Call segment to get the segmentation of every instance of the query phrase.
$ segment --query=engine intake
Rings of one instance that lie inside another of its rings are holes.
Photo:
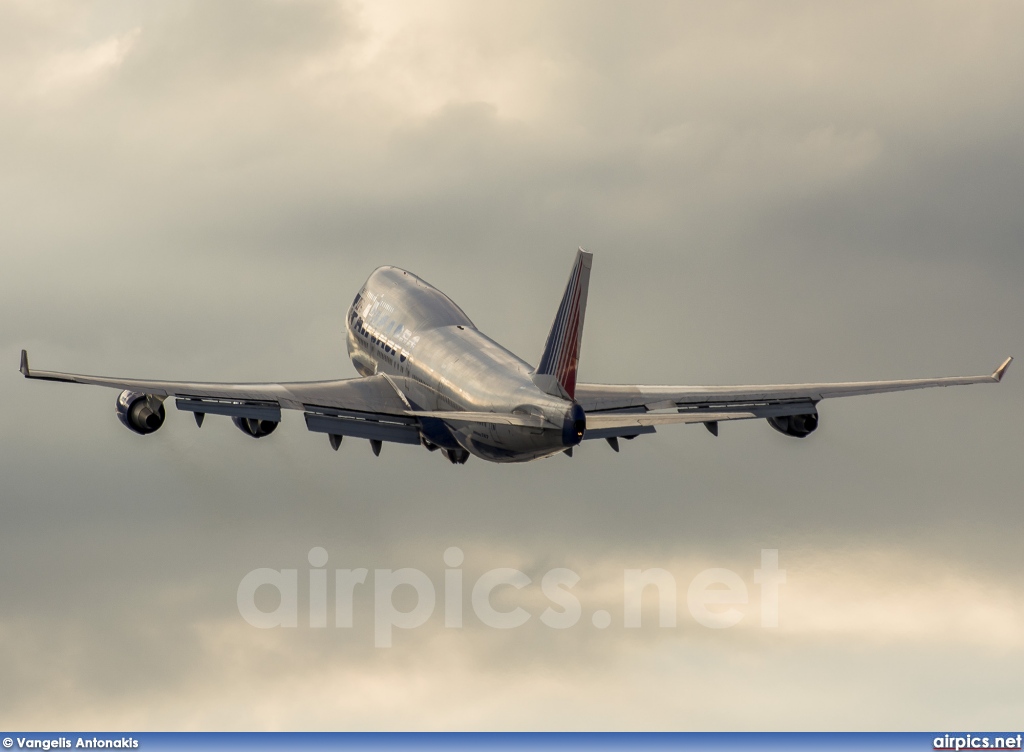
[[[788,436],[799,438],[803,438],[815,431],[818,426],[818,416],[816,412],[804,414],[785,416],[775,416],[767,418],[767,422],[776,430]]]
[[[140,435],[146,435],[154,432],[162,426],[165,420],[166,413],[162,402],[146,394],[125,390],[118,397],[116,403],[116,413],[120,421],[130,430]]]
[[[278,422],[267,420],[263,420],[256,418],[235,417],[231,420],[242,432],[254,438],[262,438],[272,433],[278,426]]]

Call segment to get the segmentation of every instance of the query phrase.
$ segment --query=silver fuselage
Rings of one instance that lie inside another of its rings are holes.
[[[412,410],[489,412],[544,416],[545,428],[514,426],[492,423],[459,423],[436,419],[423,421],[423,442],[447,449],[461,448],[489,461],[518,462],[552,455],[580,443],[569,427],[582,413],[572,401],[550,395],[538,387],[532,379],[533,367],[476,329],[464,312],[449,297],[411,273],[389,265],[374,270],[361,289],[346,316],[347,348],[353,363],[361,375],[384,374],[401,378],[402,391]]]

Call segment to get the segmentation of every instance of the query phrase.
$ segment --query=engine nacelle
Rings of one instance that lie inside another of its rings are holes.
[[[235,417],[231,420],[242,432],[254,438],[262,438],[272,433],[278,426],[278,422],[254,418]]]
[[[153,408],[154,403],[146,394],[125,390],[118,397],[116,403],[116,413],[120,421],[130,430],[140,435],[145,435],[155,432],[163,425],[166,415],[162,402],[158,403],[155,412]]]
[[[814,431],[818,426],[818,416],[816,412],[804,414],[785,416],[776,416],[767,418],[767,422],[776,430],[788,436],[799,438],[804,438]]]

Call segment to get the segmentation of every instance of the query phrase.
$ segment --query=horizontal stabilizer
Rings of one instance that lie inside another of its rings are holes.
[[[605,429],[679,424],[702,423],[755,418],[760,417],[752,412],[731,412],[713,413],[704,412],[700,413],[632,413],[588,414],[586,418],[587,431]]]
[[[435,418],[450,422],[486,423],[539,428],[551,425],[540,416],[502,413],[458,411],[405,411],[405,415],[418,418]]]

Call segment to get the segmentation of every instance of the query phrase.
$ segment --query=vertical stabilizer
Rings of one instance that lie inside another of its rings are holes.
[[[578,252],[560,305],[546,343],[540,363],[535,373],[534,380],[541,388],[550,393],[574,398],[582,335],[593,255],[580,248]]]

